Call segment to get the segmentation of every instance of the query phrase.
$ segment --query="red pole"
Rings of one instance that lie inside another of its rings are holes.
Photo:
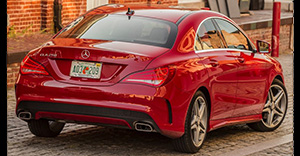
[[[281,2],[274,2],[273,5],[273,14],[272,31],[272,49],[271,56],[274,57],[279,57],[279,40],[280,24],[280,20],[281,6]]]

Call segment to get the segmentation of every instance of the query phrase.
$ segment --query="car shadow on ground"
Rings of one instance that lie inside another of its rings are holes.
[[[146,155],[160,151],[161,152],[171,154],[176,154],[176,151],[173,151],[173,148],[171,144],[171,139],[163,136],[158,133],[150,133],[138,132],[134,130],[121,129],[111,128],[105,128],[98,126],[93,127],[70,130],[66,132],[63,131],[58,137],[54,138],[45,138],[35,137],[29,138],[28,143],[31,143],[31,146],[36,146],[39,148],[41,148],[37,146],[43,146],[50,148],[60,145],[64,146],[64,150],[71,151],[74,153],[86,152],[89,153],[93,152],[102,155],[119,155],[122,153],[121,155]]]
[[[118,155],[122,152],[122,155],[154,155],[163,153],[167,155],[184,155],[186,154],[175,151],[172,145],[172,140],[168,138],[157,133],[151,133],[139,132],[134,130],[111,128],[105,128],[98,126],[90,126],[92,127],[77,129],[71,129],[67,127],[67,130],[63,131],[58,137],[54,138],[46,138],[35,137],[28,138],[28,140],[23,142],[32,147],[40,149],[45,149],[46,146],[48,150],[62,150],[63,153],[67,152],[70,153],[93,153],[103,155]],[[210,149],[210,144],[214,144],[218,143],[225,144],[227,139],[233,139],[237,136],[241,137],[240,136],[244,134],[254,132],[245,125],[239,125],[235,126],[231,126],[225,127],[209,132],[207,136],[206,141],[202,148],[199,152],[203,155],[209,154],[213,149]]]

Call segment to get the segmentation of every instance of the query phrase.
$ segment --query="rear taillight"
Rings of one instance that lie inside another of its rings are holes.
[[[153,69],[135,73],[128,76],[122,80],[122,82],[137,83],[139,83],[157,87],[158,86],[160,86],[170,81],[174,75],[175,71],[175,68],[163,67]]]
[[[21,63],[20,72],[23,74],[34,74],[49,75],[48,73],[42,65],[35,61],[30,58],[31,57],[26,56]]]

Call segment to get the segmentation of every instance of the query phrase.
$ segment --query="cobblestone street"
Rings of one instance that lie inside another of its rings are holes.
[[[26,155],[35,156],[47,155],[52,156],[73,156],[77,155],[84,156],[107,155],[191,155],[181,153],[174,151],[170,139],[157,133],[146,133],[133,130],[129,130],[110,128],[105,128],[93,125],[67,124],[61,134],[55,138],[44,138],[36,137],[30,133],[26,123],[15,116],[15,97],[13,88],[7,91],[7,147],[9,156],[28,156]],[[244,150],[246,154],[253,156],[258,155],[268,156],[279,155],[285,156],[289,155],[293,155],[293,140],[290,139],[293,132],[293,71],[293,54],[289,53],[284,53],[278,58],[283,68],[283,72],[285,80],[285,84],[288,92],[288,108],[286,116],[281,126],[276,130],[272,132],[257,132],[251,129],[246,124],[225,127],[209,132],[205,142],[199,152],[193,155],[202,155],[209,156],[234,154],[239,155],[238,151]],[[277,139],[276,144],[271,143]]]

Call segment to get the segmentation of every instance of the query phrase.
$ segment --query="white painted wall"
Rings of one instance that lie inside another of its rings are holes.
[[[179,5],[180,4],[185,3],[191,3],[200,2],[204,2],[204,0],[178,0]]]
[[[101,5],[108,4],[108,0],[87,0],[87,11]]]

